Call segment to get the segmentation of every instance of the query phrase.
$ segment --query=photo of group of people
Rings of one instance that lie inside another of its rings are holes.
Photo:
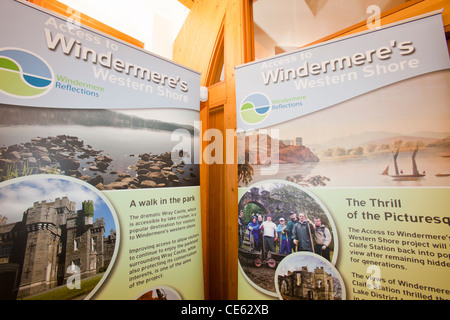
[[[244,216],[244,212],[241,210],[239,219],[240,235],[243,238],[246,233],[246,228],[249,232],[249,235],[252,251],[259,251],[264,250],[264,256],[267,257],[268,252],[276,252],[287,255],[293,252],[303,251],[307,251],[319,254],[330,262],[330,245],[332,241],[332,236],[328,227],[322,223],[321,217],[315,217],[312,224],[306,217],[305,213],[298,213],[291,211],[289,220],[286,224],[286,218],[280,217],[278,225],[272,221],[272,216],[268,214],[264,222],[261,214],[251,216],[251,222],[245,225]],[[240,243],[244,243],[242,238]]]
[[[274,280],[275,268],[284,258],[293,253],[300,252],[308,252],[319,256],[331,263],[336,260],[337,246],[337,239],[333,233],[335,229],[331,218],[322,204],[306,190],[294,184],[278,180],[254,185],[240,198],[238,219],[239,235],[239,260],[242,270],[250,282],[270,294],[275,292]]]

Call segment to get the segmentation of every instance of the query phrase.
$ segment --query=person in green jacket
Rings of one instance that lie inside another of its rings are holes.
[[[292,252],[295,252],[295,249],[292,238],[292,231],[294,227],[298,222],[297,214],[293,211],[291,211],[290,214],[290,219],[288,223],[287,224],[286,228],[288,232],[288,237],[290,245]]]
[[[299,222],[294,226],[292,234],[292,238],[295,246],[296,246],[296,251],[307,251],[314,252],[314,245],[313,241],[314,235],[314,229],[313,225],[308,222],[304,213],[299,213],[298,218],[299,216]]]

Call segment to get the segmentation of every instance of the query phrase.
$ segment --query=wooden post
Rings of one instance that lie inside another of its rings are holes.
[[[207,299],[237,299],[238,259],[238,195],[236,141],[236,112],[234,66],[254,60],[252,0],[198,0],[190,5],[190,13],[174,44],[173,60],[202,73],[200,85],[209,87],[209,100],[201,105],[202,136],[207,129],[219,129],[223,138],[223,150],[215,150],[223,154],[222,163],[207,164],[204,157],[200,170],[202,204],[203,242],[205,286],[205,295]],[[211,141],[204,141],[202,151]],[[225,79],[218,83],[222,71]]]

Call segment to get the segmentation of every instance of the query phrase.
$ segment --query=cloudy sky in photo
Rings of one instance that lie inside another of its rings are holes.
[[[109,234],[110,229],[116,229],[112,213],[105,201],[93,190],[74,180],[68,180],[63,177],[59,178],[50,178],[46,175],[35,175],[37,176],[28,177],[24,179],[12,180],[3,182],[0,187],[0,215],[8,218],[7,223],[14,223],[22,220],[23,212],[33,206],[34,202],[40,202],[44,200],[48,202],[53,202],[57,198],[67,197],[72,201],[76,203],[76,210],[82,209],[82,202],[86,200],[92,200],[94,203],[94,219],[103,217],[105,221],[105,234]]]

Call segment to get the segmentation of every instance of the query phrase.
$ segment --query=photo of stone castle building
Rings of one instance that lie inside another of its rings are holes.
[[[301,270],[289,271],[286,276],[278,275],[278,283],[280,292],[283,298],[287,300],[334,300],[334,295],[333,276],[325,271],[322,267],[316,267],[313,271],[309,271],[305,265]]]
[[[316,267],[313,271],[309,271],[307,266],[303,266],[301,270],[289,271],[287,275],[279,275],[278,280],[279,290],[283,298],[289,300],[334,300],[334,288],[332,275],[326,272],[323,267]]]
[[[81,280],[106,270],[113,256],[116,239],[114,230],[105,238],[105,223],[103,217],[94,219],[94,203],[90,200],[83,201],[81,210],[76,210],[76,203],[71,201],[66,197],[62,197],[50,202],[44,201],[36,202],[23,213],[22,220],[9,223],[5,217],[0,216],[0,299],[19,299],[38,294],[59,286],[65,285],[69,277],[78,272]]]

